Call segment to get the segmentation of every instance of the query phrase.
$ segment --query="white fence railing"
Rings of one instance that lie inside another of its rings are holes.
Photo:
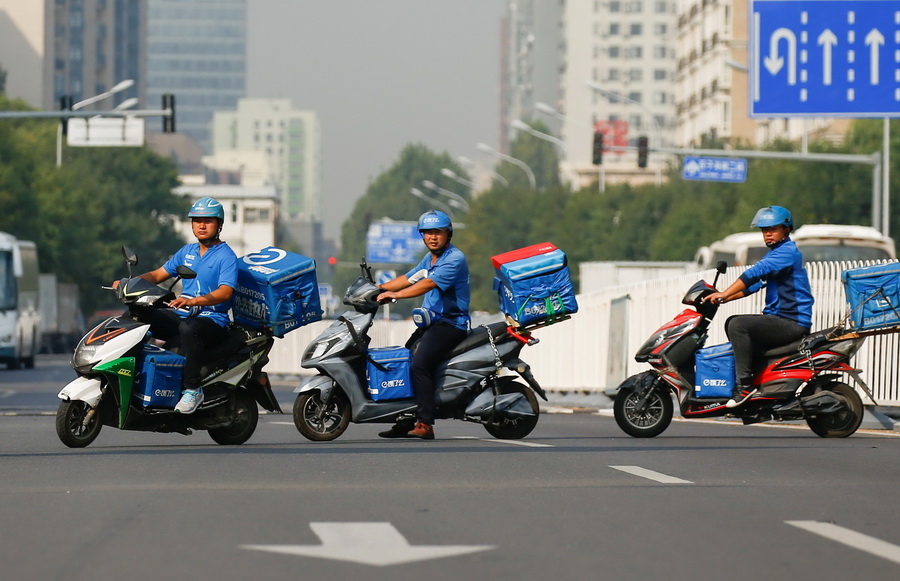
[[[633,355],[650,334],[687,307],[679,302],[692,283],[702,278],[712,283],[715,271],[704,271],[696,273],[608,288],[578,296],[579,311],[570,320],[536,330],[533,335],[541,340],[538,344],[524,349],[521,357],[531,365],[535,376],[545,389],[559,391],[594,392],[617,386],[624,378],[647,369],[646,364],[635,363]],[[897,380],[900,369],[900,342],[896,333],[868,337],[853,362],[862,371],[862,376],[872,390],[877,402],[882,405],[900,405],[900,388]],[[837,324],[847,311],[840,275],[843,270],[864,265],[856,262],[810,263],[807,267],[814,296],[813,331]],[[272,374],[294,375],[312,373],[300,367],[300,359],[306,347],[331,321],[321,321],[292,332],[276,342],[266,369]],[[761,312],[764,298],[762,293],[723,305],[711,327],[708,346],[725,342],[724,321],[732,314]],[[372,329],[372,346],[403,345],[414,329],[411,321],[377,320]],[[743,271],[743,267],[734,267],[719,278],[718,288],[724,289]]]

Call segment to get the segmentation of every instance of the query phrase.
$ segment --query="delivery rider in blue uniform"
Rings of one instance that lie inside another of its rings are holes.
[[[745,270],[736,281],[723,291],[709,295],[705,300],[720,303],[748,296],[766,287],[766,304],[761,315],[737,315],[728,318],[725,324],[725,330],[734,350],[737,384],[726,407],[732,408],[741,405],[758,391],[752,387],[752,358],[754,349],[764,350],[789,344],[809,334],[812,322],[813,297],[801,253],[789,236],[794,227],[792,217],[788,209],[778,206],[770,206],[759,209],[752,221],[751,227],[760,229],[769,252],[757,263]]]
[[[199,311],[194,317],[189,309],[179,311],[164,309],[143,309],[139,318],[151,325],[151,332],[154,337],[166,340],[179,336],[181,353],[185,357],[182,396],[175,408],[175,412],[191,414],[204,402],[201,386],[202,353],[226,340],[232,294],[237,286],[237,257],[230,247],[220,239],[224,218],[224,210],[221,203],[212,198],[205,197],[196,201],[188,213],[197,242],[187,244],[179,250],[162,266],[139,277],[157,284],[176,276],[176,268],[181,264],[197,272],[197,278],[182,280],[182,294],[168,304],[172,308],[199,307]]]
[[[418,228],[429,251],[417,265],[407,273],[379,286],[385,291],[377,297],[378,301],[424,296],[422,307],[416,310],[417,329],[406,344],[412,354],[410,374],[416,399],[416,422],[401,420],[390,429],[378,435],[387,438],[412,437],[434,439],[434,419],[435,397],[434,374],[438,365],[454,347],[466,337],[470,326],[469,306],[470,300],[469,271],[465,255],[450,242],[453,231],[452,222],[448,215],[439,211],[430,211],[423,214],[418,221]]]

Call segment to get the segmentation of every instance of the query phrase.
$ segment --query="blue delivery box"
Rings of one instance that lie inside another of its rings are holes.
[[[238,262],[238,287],[233,296],[234,321],[259,329],[268,328],[276,337],[281,335],[322,318],[315,263],[313,259],[274,247],[268,247],[240,258]]]
[[[841,276],[847,301],[850,307],[850,316],[853,328],[857,331],[867,331],[889,327],[900,326],[900,263],[896,262],[843,271]]]
[[[402,347],[369,348],[366,370],[368,390],[371,400],[378,401],[408,398],[414,397],[410,377],[410,350]]]
[[[183,356],[152,345],[145,345],[142,351],[138,356],[136,367],[138,371],[133,396],[145,407],[174,408],[181,396],[182,380],[184,360]]]
[[[519,326],[523,327],[531,325],[556,322],[566,316],[577,312],[578,307],[565,253],[550,243],[543,243],[491,257],[497,274],[494,280],[494,290],[498,292],[501,311],[507,315]]]
[[[723,344],[700,349],[695,354],[695,391],[694,396],[700,398],[721,398],[730,397],[736,384],[735,363],[731,342]]]

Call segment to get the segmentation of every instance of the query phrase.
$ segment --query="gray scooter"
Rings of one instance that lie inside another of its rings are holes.
[[[319,374],[306,379],[293,391],[298,394],[293,407],[294,424],[303,436],[314,441],[331,441],[342,435],[350,423],[392,423],[415,414],[415,398],[379,401],[372,400],[368,393],[365,369],[370,338],[368,333],[380,305],[375,298],[383,291],[375,285],[371,270],[364,260],[360,265],[363,274],[347,290],[342,302],[352,308],[341,315],[306,348],[300,365],[318,370]],[[500,322],[472,329],[466,338],[449,353],[436,372],[436,419],[457,419],[481,423],[492,436],[502,439],[520,439],[526,437],[537,424],[540,411],[535,392],[546,401],[546,395],[531,373],[529,365],[519,358],[522,347],[538,342],[529,333]],[[513,375],[501,375],[504,369],[516,372],[527,384],[520,383]]]

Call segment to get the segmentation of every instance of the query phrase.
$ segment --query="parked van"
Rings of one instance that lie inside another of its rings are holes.
[[[5,362],[10,369],[17,369],[23,366],[30,368],[34,366],[35,358],[40,346],[39,281],[37,249],[35,243],[30,241],[18,240],[13,236],[5,233],[0,233],[0,362]]]
[[[802,226],[792,233],[791,237],[801,251],[805,262],[896,259],[896,251],[893,239],[883,235],[874,228],[866,226],[848,225],[812,224]],[[746,266],[759,261],[768,251],[760,231],[733,234],[711,244],[700,248],[695,255],[695,263],[700,270],[714,268],[718,261],[723,260],[730,266]]]

